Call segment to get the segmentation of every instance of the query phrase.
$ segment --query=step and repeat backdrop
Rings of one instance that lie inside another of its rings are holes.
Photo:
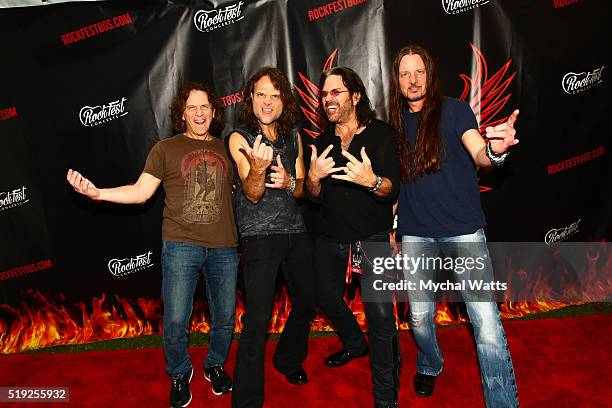
[[[44,346],[159,333],[162,310],[160,258],[163,190],[144,205],[132,206],[90,202],[76,194],[65,181],[67,168],[77,169],[102,188],[134,183],[142,170],[148,152],[157,141],[174,135],[168,108],[179,85],[190,80],[212,84],[225,109],[224,137],[236,124],[241,88],[252,72],[265,65],[278,66],[291,80],[303,115],[299,125],[306,143],[319,134],[321,118],[317,116],[318,81],[321,70],[335,66],[351,66],[363,79],[379,117],[387,120],[390,68],[394,53],[404,45],[417,42],[430,50],[438,64],[445,94],[470,102],[482,128],[505,119],[516,107],[521,111],[516,127],[519,141],[505,167],[481,174],[481,196],[488,223],[488,240],[517,242],[604,241],[610,239],[612,198],[610,141],[612,27],[608,21],[612,6],[596,0],[282,0],[146,1],[49,2],[0,3],[0,245],[0,351],[7,353]],[[196,298],[192,329],[203,332],[208,330],[207,307],[200,287]],[[281,329],[289,306],[285,291],[279,290],[271,332]],[[438,314],[448,322],[465,319],[450,309]],[[312,329],[330,329],[325,320],[317,316]],[[348,291],[352,306],[360,313],[358,294]],[[523,305],[521,311],[505,304],[505,312],[521,314],[533,306]],[[236,327],[239,332],[244,305],[240,300]],[[399,307],[399,325],[406,326]]]

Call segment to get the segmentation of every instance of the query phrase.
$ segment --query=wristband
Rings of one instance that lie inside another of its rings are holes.
[[[491,144],[487,142],[486,151],[486,155],[489,159],[493,165],[498,166],[502,165],[508,156],[509,155],[509,151],[499,154],[494,153],[491,148]]]
[[[290,196],[293,196],[296,186],[296,181],[295,177],[291,176],[290,177],[290,186],[285,189],[286,193]]]
[[[368,191],[373,193],[377,191],[380,187],[382,183],[382,177],[377,175],[375,185],[371,188],[368,189]]]

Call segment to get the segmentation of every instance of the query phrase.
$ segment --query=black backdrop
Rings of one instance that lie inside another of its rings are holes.
[[[304,138],[316,136],[318,128],[307,98],[317,94],[309,81],[316,83],[325,64],[350,66],[362,76],[379,116],[386,120],[389,70],[394,51],[413,41],[430,49],[439,66],[445,94],[469,100],[483,126],[506,118],[514,107],[521,110],[517,127],[519,142],[506,166],[481,176],[482,200],[488,222],[487,233],[490,241],[543,241],[552,229],[565,239],[580,241],[609,239],[612,198],[608,116],[611,112],[609,75],[612,29],[608,20],[612,6],[600,1],[518,0],[465,1],[359,0],[153,1],[67,3],[48,6],[0,9],[0,32],[3,39],[0,66],[0,325],[6,333],[17,319],[42,307],[39,293],[58,308],[81,303],[90,306],[92,298],[158,299],[160,290],[160,237],[163,191],[142,207],[92,203],[76,195],[64,180],[67,168],[76,168],[102,188],[134,182],[142,169],[149,149],[159,140],[173,135],[168,107],[179,84],[189,79],[211,83],[226,106],[225,136],[232,128],[240,99],[238,93],[246,78],[262,65],[279,66],[294,84],[303,113],[301,127]],[[126,266],[123,272],[113,274],[113,259]],[[94,123],[88,113],[102,113],[103,119]]]

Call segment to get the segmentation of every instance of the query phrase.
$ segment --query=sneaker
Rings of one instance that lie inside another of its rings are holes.
[[[192,395],[189,386],[191,380],[193,375],[193,367],[190,371],[182,374],[175,375],[171,377],[172,382],[170,391],[169,400],[171,407],[174,408],[187,407],[191,401]]]
[[[232,390],[232,381],[230,377],[225,373],[223,366],[214,366],[212,367],[205,368],[205,379],[211,382],[212,392],[216,395],[220,395],[228,393]]]

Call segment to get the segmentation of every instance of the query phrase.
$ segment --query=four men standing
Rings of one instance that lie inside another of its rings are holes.
[[[302,385],[309,381],[302,365],[307,355],[309,326],[316,303],[338,331],[343,349],[327,357],[325,364],[334,368],[370,354],[375,407],[394,407],[398,404],[400,354],[392,302],[378,301],[364,302],[369,331],[369,347],[353,315],[343,300],[347,261],[359,258],[364,241],[389,242],[396,202],[404,255],[419,257],[423,252],[435,257],[449,245],[458,257],[469,243],[487,252],[483,229],[484,225],[475,168],[501,164],[514,143],[516,111],[505,124],[487,130],[488,144],[481,136],[473,113],[466,103],[442,96],[434,64],[426,49],[412,45],[397,52],[391,77],[390,126],[375,118],[361,78],[345,66],[322,73],[320,106],[328,126],[312,146],[310,168],[306,175],[301,138],[295,129],[298,108],[288,80],[277,68],[263,67],[250,78],[244,87],[239,126],[227,139],[234,170],[236,224],[239,232],[246,301],[245,323],[238,347],[232,407],[262,407],[264,400],[264,350],[267,325],[271,317],[278,270],[284,275],[293,305],[273,359],[274,365],[291,384]],[[77,172],[68,171],[68,180],[75,190],[91,198],[121,203],[143,203],[163,183],[167,194],[164,211],[162,264],[164,312],[164,349],[172,384],[169,400],[172,406],[187,406],[192,398],[188,385],[194,372],[187,351],[187,332],[196,281],[201,270],[205,276],[212,323],[205,373],[216,395],[232,391],[232,382],[223,369],[233,332],[236,278],[236,231],[231,203],[231,165],[221,141],[210,136],[210,125],[219,123],[221,113],[209,88],[191,83],[179,93],[172,109],[176,127],[184,133],[156,144],[136,185],[100,190]],[[495,302],[473,302],[470,292],[463,294],[474,328],[486,402],[488,407],[513,407],[518,405],[516,383],[504,332]],[[418,348],[417,371],[413,381],[417,395],[430,396],[444,363],[434,334],[435,300],[410,299],[411,324]],[[321,228],[314,244],[314,273],[312,243],[295,199],[305,196],[320,205]],[[372,274],[367,262],[362,262],[364,277]],[[426,278],[425,271],[417,271],[417,278]]]

